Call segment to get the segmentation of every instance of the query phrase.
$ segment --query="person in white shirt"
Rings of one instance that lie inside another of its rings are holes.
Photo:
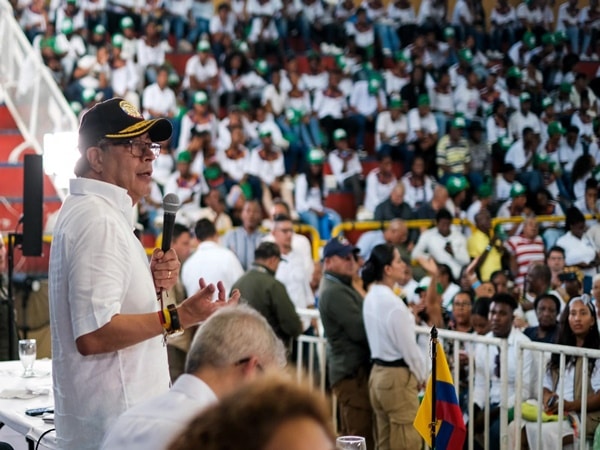
[[[177,379],[170,391],[155,397],[132,408],[119,417],[107,434],[102,445],[102,449],[159,450],[167,448],[168,444],[184,430],[187,423],[201,411],[218,402],[220,398],[231,393],[241,385],[253,379],[266,369],[285,365],[285,349],[266,320],[251,307],[241,305],[225,308],[216,313],[201,325],[196,334],[187,357],[185,373]]]
[[[193,0],[190,13],[191,19],[189,25],[189,30],[186,39],[191,44],[197,42],[198,38],[204,34],[208,34],[210,29],[210,22],[213,17],[218,15],[214,12],[215,7],[214,2],[210,0]]]
[[[210,20],[209,27],[210,41],[213,46],[215,58],[220,60],[225,51],[226,46],[235,39],[235,31],[237,24],[236,14],[232,10],[231,5],[227,2],[221,2],[217,8],[217,14],[213,15]]]
[[[375,122],[378,114],[385,109],[387,103],[384,90],[381,87],[381,83],[378,78],[372,78],[368,80],[357,81],[354,85],[349,100],[349,105],[351,113],[351,117],[354,122],[356,127],[355,144],[358,149],[363,149],[365,144],[365,134],[367,130],[371,131],[375,131]]]
[[[419,406],[418,393],[425,383],[427,372],[423,355],[415,339],[415,319],[409,308],[394,292],[395,284],[405,280],[405,262],[401,259],[399,251],[392,244],[382,244],[375,247],[363,267],[361,272],[364,288],[369,290],[363,304],[364,323],[372,360],[374,364],[369,379],[369,393],[376,420],[378,447],[394,449],[406,448],[417,449],[422,445],[422,439],[412,425]]]
[[[402,111],[403,103],[400,98],[394,97],[390,101],[389,106],[387,111],[383,111],[378,114],[375,126],[376,135],[375,140],[375,146],[378,153],[382,152],[392,155],[397,158],[399,157],[406,162],[405,154],[407,153],[406,144],[406,140],[408,132],[408,121],[406,116]]]
[[[392,191],[398,182],[396,175],[393,169],[393,163],[391,155],[385,151],[381,151],[377,153],[377,159],[379,163],[378,167],[369,172],[366,177],[365,186],[365,194],[364,209],[372,216],[377,206],[389,197]]]
[[[296,178],[295,197],[295,205],[302,222],[307,224],[318,230],[321,239],[329,239],[332,229],[341,223],[341,216],[334,210],[323,205],[324,199],[328,194],[328,191],[324,181],[323,170],[323,165],[326,157],[323,151],[315,148],[310,150],[307,156],[308,168],[305,173],[301,174]]]
[[[436,153],[435,150],[438,138],[438,127],[436,119],[434,115],[431,111],[429,98],[427,94],[421,94],[418,98],[418,107],[410,110],[408,114],[408,121],[409,131],[407,141],[415,146],[415,150],[424,157],[426,165],[426,170],[429,174],[433,170]]]
[[[152,144],[170,138],[171,126],[165,119],[147,120],[130,104],[119,97],[96,104],[82,117],[79,133],[80,158],[74,167],[77,178],[71,181],[71,192],[64,202],[54,228],[49,270],[49,294],[53,355],[53,381],[57,446],[66,450],[97,449],[104,435],[121,413],[138,403],[168,390],[169,378],[166,349],[163,344],[163,333],[172,334],[196,324],[225,304],[225,292],[221,288],[218,302],[209,302],[217,287],[199,282],[201,290],[178,305],[159,311],[156,292],[174,287],[179,277],[179,263],[174,249],[164,252],[155,248],[151,262],[133,231],[134,206],[151,191],[152,163],[160,147]],[[239,299],[239,291],[231,295],[234,303]],[[91,380],[96,389],[89,389]]]
[[[580,11],[577,0],[568,0],[560,5],[558,9],[558,15],[556,25],[556,31],[564,31],[569,39],[570,49],[572,53],[579,54],[579,21]]]
[[[285,286],[286,290],[296,309],[311,309],[315,307],[315,298],[310,284],[312,279],[315,266],[312,256],[305,253],[300,249],[293,248],[293,223],[290,217],[285,215],[276,215],[273,219],[273,228],[271,233],[273,240],[279,247],[281,254],[282,260],[278,266],[274,277]],[[309,319],[302,319],[302,329],[304,334],[314,334],[314,330],[311,330],[311,323]]]
[[[413,261],[423,257],[431,256],[438,264],[446,264],[450,268],[455,279],[459,278],[462,267],[467,265],[470,260],[467,249],[467,241],[464,235],[451,226],[452,216],[446,209],[440,209],[436,215],[436,227],[425,231],[421,235],[411,254]]]
[[[248,170],[248,174],[258,178],[262,184],[262,189],[263,195],[262,199],[265,210],[270,211],[274,197],[280,197],[291,198],[291,193],[289,188],[284,185],[283,180],[285,173],[283,153],[281,149],[273,144],[272,132],[267,128],[260,128],[259,135],[262,143],[251,152],[250,161],[250,166]]]
[[[137,68],[133,61],[123,58],[122,54],[123,36],[119,34],[115,34],[112,38],[111,79],[111,85],[114,95],[125,99],[138,108],[140,107],[140,97],[137,91],[137,87],[139,83],[139,73]],[[178,135],[178,127],[173,120],[173,115],[164,114],[171,119],[174,129],[174,134]]]
[[[362,204],[364,193],[362,185],[362,167],[357,152],[349,147],[347,134],[344,129],[339,128],[334,131],[333,136],[335,149],[330,153],[328,158],[331,170],[336,180],[338,187],[342,190],[353,192],[356,205]]]
[[[527,127],[523,129],[522,138],[513,143],[505,155],[504,160],[504,164],[512,164],[517,172],[517,177],[518,181],[526,186],[530,192],[536,192],[543,184],[541,173],[534,166],[534,158],[538,145],[538,137],[531,128]]]
[[[514,43],[515,39],[516,14],[514,8],[509,4],[507,0],[499,0],[497,6],[490,12],[491,38],[491,48],[496,51],[501,51],[503,42]]]
[[[518,139],[522,136],[524,128],[531,128],[535,133],[539,135],[541,131],[539,117],[531,111],[531,95],[525,91],[520,94],[520,103],[521,107],[520,110],[516,111],[510,116],[508,126],[508,134],[514,139]]]
[[[499,293],[492,296],[489,313],[491,331],[486,336],[507,339],[507,355],[502,355],[499,348],[492,346],[488,347],[484,344],[478,344],[475,349],[475,361],[474,390],[472,394],[472,400],[475,405],[475,415],[473,419],[476,429],[483,429],[485,414],[484,407],[489,396],[490,410],[490,422],[489,434],[484,438],[489,439],[489,448],[493,450],[500,450],[500,421],[499,410],[502,399],[506,398],[505,407],[509,408],[514,407],[516,391],[516,381],[518,376],[522,380],[521,389],[521,396],[522,402],[529,398],[534,374],[535,358],[531,351],[523,351],[522,373],[516,374],[517,358],[517,343],[531,341],[521,331],[513,327],[514,312],[518,306],[512,295],[505,293]],[[501,383],[501,378],[507,377],[508,385],[508,392],[502,392]],[[488,379],[489,385],[485,386]]]
[[[168,85],[168,81],[169,71],[165,66],[158,69],[156,83],[150,84],[143,90],[142,99],[144,109],[143,111],[145,118],[166,117],[172,119],[177,112],[177,102],[174,91]],[[178,142],[178,138],[173,140],[174,144]]]
[[[214,224],[209,219],[201,219],[195,224],[194,233],[199,244],[197,248],[184,263],[182,267],[181,274],[182,283],[189,294],[195,293],[198,289],[198,279],[202,278],[210,283],[215,283],[220,280],[225,288],[226,292],[229,292],[234,283],[245,273],[235,253],[229,249],[219,244],[219,236]]]
[[[581,212],[575,207],[571,207],[566,210],[566,221],[565,219],[567,233],[562,236],[556,241],[556,245],[565,250],[565,262],[567,266],[576,266],[582,270],[584,274],[583,287],[585,293],[589,293],[591,289],[592,281],[593,276],[597,273],[598,266],[600,265],[600,253],[593,240],[585,233],[586,229],[586,223],[585,218]]]

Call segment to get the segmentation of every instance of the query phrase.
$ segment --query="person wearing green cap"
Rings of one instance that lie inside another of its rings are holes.
[[[479,87],[479,78],[473,67],[469,67],[464,70],[462,75],[466,81],[457,86],[454,92],[455,113],[460,114],[469,122],[479,115],[481,104],[481,95]]]
[[[262,204],[266,211],[270,211],[273,203],[273,198],[291,198],[291,192],[285,190],[285,186],[283,180],[285,173],[283,150],[275,145],[271,130],[269,126],[262,125],[258,127],[258,132],[261,144],[253,149],[251,153],[248,173],[260,180],[262,187]]]
[[[467,140],[463,135],[466,125],[465,117],[457,116],[451,120],[449,132],[438,141],[436,151],[436,162],[438,169],[438,177],[441,183],[445,184],[449,177],[453,175],[467,175],[470,170],[471,157]]]
[[[50,59],[59,59],[64,73],[65,80],[70,80],[77,63],[79,59],[85,56],[88,50],[85,42],[80,34],[75,32],[72,18],[64,18],[61,23],[61,32],[54,37],[54,43],[50,57]],[[47,66],[52,67],[51,63]],[[49,27],[51,31],[53,27]],[[46,57],[49,55],[42,55]],[[42,38],[41,35],[38,39]]]
[[[217,63],[211,52],[210,43],[206,40],[200,40],[197,45],[197,52],[187,60],[185,68],[185,73],[182,85],[183,88],[192,92],[203,91],[209,94],[209,97],[214,97],[212,103],[214,108],[216,101],[216,92],[219,85],[218,79],[219,71]]]
[[[414,146],[416,154],[421,154],[425,160],[427,173],[434,171],[435,157],[435,148],[438,138],[438,128],[436,119],[431,110],[429,98],[427,94],[421,94],[418,99],[418,107],[410,110],[408,114],[408,126],[409,124],[408,142]]]
[[[510,115],[508,123],[508,134],[514,139],[519,139],[522,135],[524,128],[531,128],[532,131],[539,136],[541,131],[540,126],[540,119],[535,113],[531,111],[531,94],[524,90],[519,96],[520,104],[520,108]]]
[[[326,160],[326,155],[320,148],[313,148],[308,151],[307,159],[308,167],[305,172],[301,174],[296,178],[295,187],[295,206],[302,222],[308,224],[318,231],[321,239],[326,240],[331,237],[331,230],[341,223],[341,216],[334,210],[324,206],[324,200],[328,194],[328,190],[324,180],[323,165]]]
[[[213,140],[216,139],[219,122],[216,116],[212,111],[208,103],[209,101],[208,95],[203,91],[196,91],[192,97],[193,107],[181,119],[180,132],[178,142],[174,142],[173,145],[177,145],[179,151],[186,149],[191,138],[191,130],[193,129],[197,132],[206,130],[210,132]]]
[[[406,116],[403,112],[403,102],[401,98],[392,96],[387,109],[378,114],[375,127],[376,134],[375,139],[375,146],[377,153],[385,153],[392,156],[392,158],[401,160],[409,167],[412,162],[412,152],[410,156],[406,146],[406,140],[408,132],[408,122]]]
[[[64,92],[68,100],[72,101],[74,100],[79,101],[82,93],[84,89],[91,88],[103,94],[103,98],[108,99],[112,98],[114,93],[110,83],[112,69],[109,64],[109,50],[107,45],[99,48],[96,55],[85,55],[78,60],[73,72],[73,81],[68,85]]]
[[[387,103],[384,90],[382,89],[380,77],[372,77],[369,79],[355,82],[349,100],[350,119],[354,121],[356,133],[355,138],[355,144],[358,150],[364,149],[365,141],[365,135],[367,130],[371,132],[375,131],[375,121],[378,114],[385,109]]]
[[[355,204],[355,206],[362,204],[364,194],[363,185],[362,167],[357,152],[349,146],[347,132],[341,128],[335,130],[333,135],[334,139],[334,150],[329,153],[328,160],[331,170],[336,180],[339,190],[352,192]]]
[[[534,168],[534,158],[539,142],[539,138],[531,128],[527,127],[523,129],[522,138],[513,143],[505,155],[504,162],[512,164],[518,172],[517,178],[519,182],[525,185],[529,190],[534,192],[544,184],[539,171]]]

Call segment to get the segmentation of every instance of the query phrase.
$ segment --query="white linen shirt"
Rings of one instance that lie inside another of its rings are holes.
[[[149,110],[159,111],[162,115],[166,116],[171,113],[176,115],[177,109],[177,102],[173,90],[168,87],[161,89],[157,83],[153,83],[145,88],[143,92],[143,97],[144,115],[146,118],[150,118]]]
[[[282,152],[278,149],[277,150],[278,155],[277,159],[271,161],[261,158],[260,153],[259,154],[260,148],[256,148],[251,153],[249,170],[248,168],[248,173],[261,179],[265,184],[270,185],[274,182],[276,178],[281,177],[285,174],[284,160]]]
[[[565,368],[565,372],[558,378],[558,382],[555,387],[550,370],[546,370],[543,381],[543,387],[551,391],[557,393],[560,397],[563,393],[562,397],[566,401],[574,401],[575,364],[568,364]],[[588,392],[588,396],[599,391],[600,389],[600,362],[595,360],[590,380],[593,392]],[[562,390],[562,385],[564,382],[564,393]]]
[[[486,344],[477,344],[475,348],[475,370],[474,381],[473,402],[482,409],[485,405],[485,399],[488,395],[490,404],[499,404],[501,399],[501,383],[500,379],[495,373],[496,357],[500,351],[491,345],[486,359]],[[507,400],[507,407],[514,407],[516,391],[516,372],[517,360],[516,343],[524,341],[527,342],[531,340],[516,328],[513,328],[508,337],[508,353],[507,357],[508,365],[507,369],[508,377],[508,392],[510,393]],[[522,382],[521,400],[524,401],[530,397],[530,388],[533,374],[534,358],[531,351],[523,351],[523,363],[521,376]],[[486,374],[489,370],[489,375],[490,385],[488,390],[485,384]],[[485,337],[494,337],[491,331]]]
[[[411,257],[414,260],[422,256],[430,256],[439,264],[447,264],[451,269],[455,279],[459,278],[461,269],[471,261],[467,251],[467,242],[465,236],[459,232],[453,229],[448,236],[445,237],[440,234],[437,228],[431,228],[422,233],[413,250]],[[453,256],[445,250],[445,246],[448,241],[451,245],[454,255]]]
[[[239,260],[233,251],[215,242],[209,241],[202,241],[192,255],[184,262],[181,272],[181,279],[188,295],[192,295],[199,290],[199,279],[203,277],[207,284],[213,283],[216,287],[217,281],[222,281],[224,285],[226,292],[229,293],[233,285],[244,273],[244,271]],[[218,292],[214,292],[213,299],[217,298]]]
[[[208,385],[194,375],[183,374],[176,381],[171,390],[148,401],[142,403],[124,413],[117,421],[114,427],[109,431],[101,449],[111,450],[116,449],[141,450],[161,450],[167,448],[168,444],[180,435],[190,421],[199,413],[206,408],[215,404],[218,400],[215,394]]]
[[[332,172],[339,186],[343,187],[344,181],[352,176],[362,174],[362,166],[357,153],[353,151],[351,157],[347,163],[345,172],[343,170],[344,166],[344,162],[340,154],[340,150],[336,149],[328,155],[328,161]]]
[[[584,234],[580,240],[569,231],[556,241],[556,245],[564,249],[565,251],[565,264],[568,266],[574,266],[582,263],[587,264],[591,263],[596,256],[597,250],[594,243],[587,234]],[[597,269],[595,266],[594,268],[582,269],[585,275],[592,277],[597,273]]]
[[[366,333],[371,353],[371,357],[385,361],[394,361],[403,358],[410,370],[416,377],[419,383],[425,382],[427,375],[426,368],[423,354],[416,342],[415,320],[413,315],[404,302],[387,286],[373,283],[370,287],[363,304],[363,316]]]
[[[365,197],[364,206],[367,211],[374,213],[376,207],[382,202],[387,199],[398,182],[398,180],[394,179],[388,184],[381,183],[378,178],[379,168],[376,168],[369,172],[366,178],[365,189]]]
[[[144,248],[134,234],[134,208],[126,190],[111,184],[89,179],[78,178],[70,181],[70,194],[64,201],[55,226],[50,256],[49,281],[50,319],[53,353],[52,368],[57,447],[66,450],[97,449],[105,433],[120,414],[141,401],[167,391],[170,383],[166,352],[161,335],[117,351],[84,356],[77,349],[75,339],[104,327],[116,314],[141,314],[159,311],[153,280]]]

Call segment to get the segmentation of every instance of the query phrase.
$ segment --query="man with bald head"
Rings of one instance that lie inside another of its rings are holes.
[[[407,220],[413,219],[414,215],[412,209],[409,204],[404,201],[405,188],[402,183],[398,183],[393,189],[390,194],[390,196],[376,207],[374,213],[374,220],[381,221],[385,221],[395,219],[397,218]]]

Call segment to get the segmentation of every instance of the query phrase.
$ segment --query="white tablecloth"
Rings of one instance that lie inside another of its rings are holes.
[[[26,409],[53,406],[51,371],[51,360],[47,359],[36,360],[34,367],[36,377],[22,378],[23,367],[19,361],[0,362],[0,393],[7,390],[28,391],[37,395],[33,398],[25,399],[12,399],[0,398],[0,422],[35,443],[45,431],[52,429],[55,425],[45,423],[41,417],[31,417],[25,414]],[[50,432],[43,438],[43,443],[46,448],[55,449],[54,432]]]

